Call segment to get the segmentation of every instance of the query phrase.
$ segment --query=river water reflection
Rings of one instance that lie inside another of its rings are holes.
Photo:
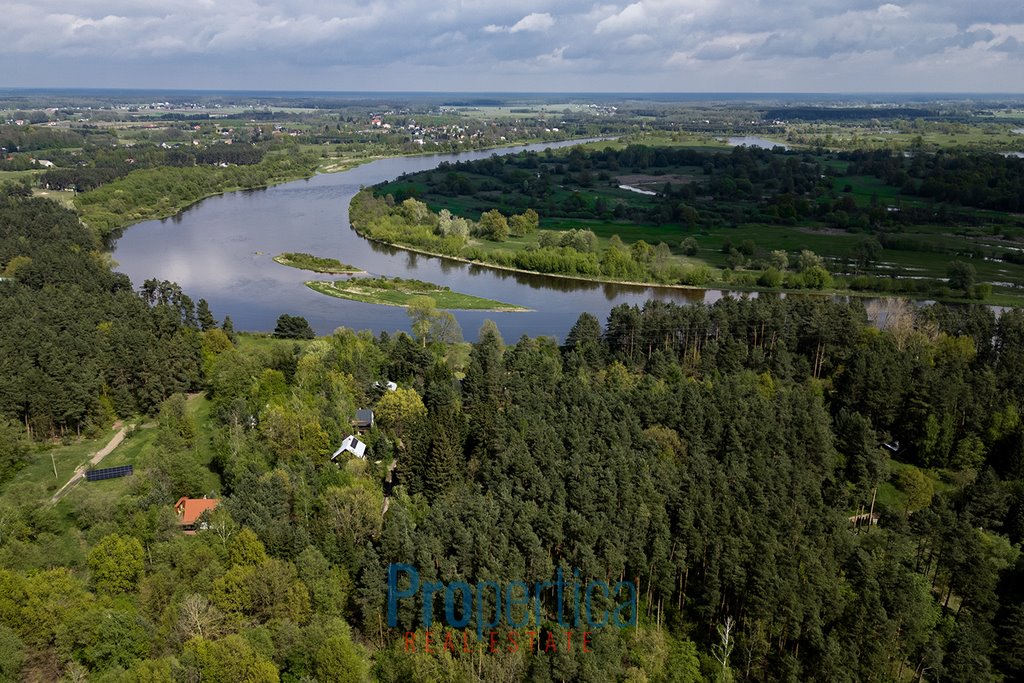
[[[361,239],[348,225],[348,203],[360,187],[395,178],[400,174],[433,168],[444,161],[476,159],[528,149],[540,150],[569,142],[457,154],[395,158],[376,161],[342,173],[325,174],[260,190],[237,192],[209,198],[168,219],[141,223],[126,230],[115,244],[114,258],[136,286],[152,277],[176,281],[195,299],[206,298],[218,319],[230,314],[237,330],[271,331],[280,313],[305,316],[319,334],[327,334],[338,326],[379,331],[409,330],[405,309],[336,299],[313,292],[303,285],[305,280],[331,277],[278,265],[271,258],[282,251],[306,252],[356,265],[376,275],[414,278],[445,285],[455,290],[530,308],[531,312],[509,313],[460,311],[454,312],[468,339],[473,339],[485,318],[497,322],[507,342],[524,335],[550,335],[562,340],[581,312],[588,311],[604,321],[612,307],[621,303],[640,304],[651,298],[687,303],[712,302],[724,294],[715,290],[686,290],[601,284],[501,271],[412,253]]]
[[[770,150],[776,147],[788,150],[789,148],[787,144],[755,136],[741,136],[737,137],[731,137],[727,138],[728,144],[734,146],[745,146]]]

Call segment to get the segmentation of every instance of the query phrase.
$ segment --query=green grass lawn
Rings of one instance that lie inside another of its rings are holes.
[[[913,199],[900,196],[898,188],[888,185],[882,179],[872,176],[842,176],[834,178],[833,188],[837,193],[848,194],[854,197],[859,205],[865,206],[869,204],[873,196],[888,204],[894,204],[897,199],[907,201]],[[852,192],[848,193],[842,192],[847,185],[852,186]]]
[[[82,440],[68,445],[57,445],[36,451],[29,462],[0,491],[0,498],[15,493],[23,499],[27,496],[40,501],[47,500],[69,480],[77,468],[88,463],[92,456],[109,442],[117,430],[107,429],[100,437]],[[146,458],[153,452],[157,431],[153,418],[133,420],[135,427],[121,443],[98,464],[97,468],[144,464]],[[208,467],[213,457],[211,441],[214,429],[210,413],[211,403],[203,394],[190,396],[188,404],[199,426],[196,451],[200,463]],[[111,482],[82,483],[64,498],[75,500],[83,486],[87,489],[99,485],[105,486]],[[211,471],[208,483],[218,487],[217,475]],[[275,340],[268,341],[293,344],[294,340]],[[58,473],[54,477],[54,464]]]
[[[962,147],[997,151],[1019,149],[1021,145],[1020,136],[1012,133],[1013,123],[980,121],[964,125],[961,130],[951,131],[933,130],[894,130],[887,121],[876,126],[857,124],[830,124],[808,123],[791,124],[786,132],[812,144],[820,143],[826,147],[869,149],[885,148],[894,149],[912,149],[918,144],[926,151],[956,147]]]
[[[608,147],[618,150],[624,149],[631,144],[642,144],[652,146],[689,148],[707,150],[727,150],[733,148],[722,137],[701,133],[652,131],[654,132],[638,133],[622,136],[614,140],[592,142],[581,145],[584,149],[595,150],[603,150]]]
[[[70,512],[84,505],[94,506],[98,504],[113,506],[132,490],[133,476],[95,482],[82,481],[60,501],[58,507]],[[159,449],[156,443],[158,430],[151,420],[146,427],[136,429],[113,451],[98,464],[98,468],[132,465],[137,469],[147,466],[148,460],[156,455]],[[210,414],[212,402],[201,393],[189,397],[187,404],[199,428],[196,440],[195,451],[199,464],[208,468],[213,458],[212,440],[214,428]],[[208,469],[204,473],[203,489],[207,491],[219,491],[221,486],[219,475]]]

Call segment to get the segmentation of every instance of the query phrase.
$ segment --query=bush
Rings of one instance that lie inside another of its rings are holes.
[[[557,231],[545,230],[541,230],[538,234],[538,238],[540,247],[557,247],[561,239],[561,235]]]
[[[596,236],[592,231],[583,229],[571,229],[562,233],[558,246],[568,247],[580,252],[585,253],[596,252],[598,241]]]
[[[680,284],[695,286],[704,286],[711,282],[713,278],[711,269],[706,266],[701,265],[685,270],[679,280]]]
[[[773,267],[770,267],[763,271],[757,281],[760,286],[772,288],[777,288],[782,285],[784,277],[782,272]]]
[[[949,288],[963,290],[965,294],[969,296],[975,283],[976,275],[976,270],[972,264],[960,261],[949,262],[947,273]]]
[[[801,274],[804,287],[811,289],[824,289],[832,286],[833,282],[831,274],[823,267],[815,265],[809,268]]]

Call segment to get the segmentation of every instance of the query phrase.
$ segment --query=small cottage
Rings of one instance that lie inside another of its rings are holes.
[[[193,499],[182,496],[173,507],[178,519],[179,528],[187,534],[193,534],[198,530],[206,530],[207,524],[199,519],[205,512],[214,510],[219,504],[220,500],[211,498]]]
[[[350,435],[342,441],[341,445],[330,458],[333,462],[343,453],[350,453],[360,459],[365,458],[366,444],[360,440],[356,435]]]
[[[350,421],[352,426],[360,434],[364,433],[373,427],[374,423],[374,412],[370,409],[358,409],[354,419]]]

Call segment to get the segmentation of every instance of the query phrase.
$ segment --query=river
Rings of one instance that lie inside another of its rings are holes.
[[[602,284],[507,272],[421,255],[372,243],[358,236],[349,225],[347,207],[358,189],[408,173],[432,168],[444,161],[477,159],[529,149],[538,150],[575,143],[567,142],[453,154],[391,158],[372,162],[344,172],[320,175],[259,190],[235,192],[203,200],[171,218],[144,222],[128,228],[113,247],[119,271],[128,274],[137,287],[148,277],[176,281],[193,299],[206,298],[218,320],[229,314],[237,330],[271,331],[281,313],[304,316],[319,334],[328,334],[340,326],[377,332],[410,329],[405,309],[343,300],[315,293],[303,285],[306,280],[332,278],[276,264],[271,258],[281,252],[306,252],[359,266],[376,275],[414,278],[444,285],[459,291],[526,307],[531,312],[509,313],[458,311],[454,312],[467,339],[474,339],[485,318],[495,320],[507,342],[524,335],[551,335],[561,340],[581,313],[587,310],[604,322],[611,308],[621,303],[641,304],[652,297],[682,303],[713,302],[724,294],[715,290],[687,290]]]
[[[777,147],[788,150],[789,146],[783,143],[756,136],[740,136],[738,137],[731,137],[727,138],[728,144],[734,146],[745,146],[770,150]]]

